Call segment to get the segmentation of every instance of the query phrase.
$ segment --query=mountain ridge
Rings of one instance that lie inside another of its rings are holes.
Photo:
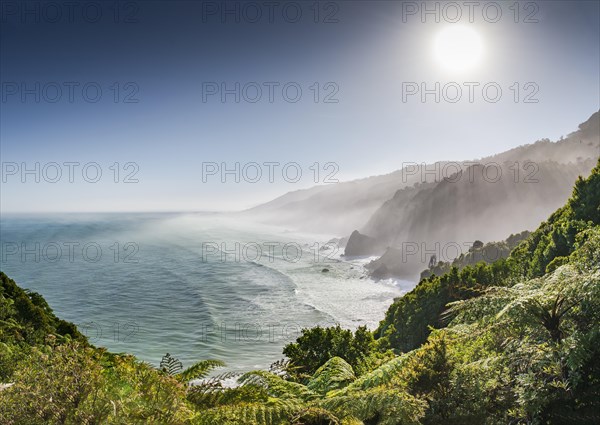
[[[414,164],[387,174],[287,193],[267,203],[246,211],[256,219],[293,227],[302,231],[333,233],[343,237],[354,236],[348,239],[351,249],[347,254],[353,256],[387,255],[391,261],[384,262],[390,274],[405,279],[418,279],[418,273],[427,267],[429,256],[421,256],[420,261],[398,261],[398,255],[405,257],[406,245],[420,246],[429,251],[429,245],[455,243],[467,247],[475,240],[503,240],[510,234],[533,229],[549,214],[565,202],[577,177],[589,174],[600,154],[600,114],[596,111],[574,131],[556,141],[544,139],[477,160],[465,161],[442,161],[431,164]],[[395,248],[396,255],[388,249]],[[515,220],[504,220],[510,216]]]

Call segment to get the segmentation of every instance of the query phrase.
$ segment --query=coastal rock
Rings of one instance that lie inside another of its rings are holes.
[[[381,245],[376,238],[369,237],[371,236],[361,234],[358,230],[354,230],[348,240],[345,250],[344,255],[349,256],[356,256],[375,255],[382,252]]]
[[[390,277],[390,273],[386,265],[382,264],[374,270],[371,274],[372,277],[378,279],[383,279],[388,278]]]
[[[411,257],[408,255],[403,255],[402,251],[399,249],[388,247],[383,255],[379,258],[368,263],[365,267],[368,271],[370,276],[376,278],[388,278],[393,277],[408,280],[416,280],[419,272],[423,267],[418,264],[407,260]]]
[[[339,248],[345,248],[348,241],[348,237],[344,237],[340,238],[334,238],[330,239],[327,243],[327,245],[335,245]]]

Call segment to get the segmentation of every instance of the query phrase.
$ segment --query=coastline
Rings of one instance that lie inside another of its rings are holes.
[[[231,220],[228,214],[182,214],[161,215],[112,214],[108,217],[95,215],[10,218],[3,221],[3,241],[24,241],[29,246],[76,241],[82,244],[95,243],[103,248],[104,254],[99,262],[89,262],[77,257],[72,262],[66,257],[54,262],[9,256],[1,269],[27,287],[44,295],[58,315],[78,325],[94,345],[104,346],[113,352],[128,352],[156,366],[167,351],[188,365],[202,358],[218,358],[230,363],[228,369],[245,370],[268,366],[273,361],[281,359],[283,345],[296,339],[303,327],[339,325],[350,328],[366,325],[374,330],[390,305],[403,292],[392,282],[375,282],[366,275],[362,260],[348,259],[323,251],[315,251],[315,246],[323,247],[331,235],[304,234],[275,227]],[[295,242],[303,248],[303,256],[297,261],[285,261],[279,251],[270,257],[265,249],[259,261],[221,261],[220,254],[215,252],[203,260],[203,244],[206,240],[233,247],[233,240],[242,243]],[[136,263],[113,258],[115,242],[121,247],[130,242],[137,243]]]

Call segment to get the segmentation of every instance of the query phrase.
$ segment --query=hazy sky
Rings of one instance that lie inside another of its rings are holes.
[[[333,179],[345,180],[394,171],[406,163],[479,158],[546,137],[554,140],[572,131],[600,107],[599,1],[580,1],[498,2],[478,2],[470,8],[465,2],[321,1],[225,2],[161,1],[114,2],[85,0],[72,7],[71,2],[7,1],[0,2],[0,70],[1,80],[0,125],[2,168],[1,211],[80,211],[209,210],[246,208],[289,191],[324,182],[333,171]],[[449,27],[460,27],[481,42],[481,59],[466,70],[454,71],[435,58],[435,37]],[[238,162],[240,182],[236,183],[236,172],[222,176],[213,163],[233,170]],[[423,87],[434,90],[424,98],[406,90]],[[259,163],[262,177],[256,177],[256,167],[249,162]],[[462,89],[462,98],[456,102],[456,86]],[[294,184],[297,169],[303,177]],[[203,176],[203,169],[217,174]]]

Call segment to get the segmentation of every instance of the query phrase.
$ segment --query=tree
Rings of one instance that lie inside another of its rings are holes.
[[[343,329],[338,325],[334,327],[325,328],[317,327],[310,329],[303,329],[301,334],[296,341],[285,346],[283,352],[289,359],[297,379],[305,379],[316,372],[318,368],[333,357],[339,357],[347,362],[355,369],[361,371],[366,367],[365,363],[370,355],[375,351],[374,338],[365,326],[358,327],[354,334],[349,330]]]

